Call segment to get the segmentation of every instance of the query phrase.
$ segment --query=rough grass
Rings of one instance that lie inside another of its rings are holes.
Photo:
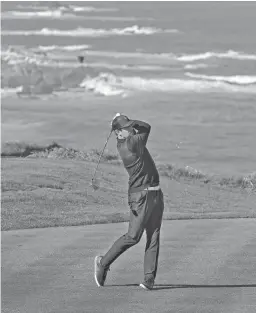
[[[46,146],[41,146],[34,144],[30,144],[22,142],[8,142],[3,144],[1,155],[4,157],[22,157],[39,158],[62,159],[69,159],[76,160],[97,162],[101,153],[101,151],[94,149],[87,151],[64,147],[55,142]],[[179,167],[168,164],[159,164],[158,169],[161,175],[176,180],[184,179],[189,180],[196,180],[206,184],[212,184],[225,187],[238,188],[242,188],[256,191],[256,172],[253,172],[244,176],[238,177],[219,177],[207,174],[201,171],[188,166],[184,167]],[[103,155],[101,161],[102,162],[117,164],[122,164],[118,154],[110,153],[106,150]]]
[[[184,168],[178,168],[172,165],[160,165],[159,170],[162,175],[170,178],[171,179],[178,179],[183,178],[193,180],[198,180],[206,184],[213,184],[225,187],[238,188],[243,188],[252,190],[252,191],[256,189],[256,172],[253,172],[247,175],[238,177],[220,177],[213,175],[206,174],[198,170],[188,166]]]
[[[41,146],[34,144],[29,144],[22,142],[7,142],[3,144],[2,149],[1,156],[6,157],[20,157],[41,158],[64,159],[85,160],[94,162],[98,161],[101,151],[94,149],[88,151],[78,150],[71,148],[66,148],[62,146],[55,142],[46,146]],[[102,157],[102,162],[113,162],[120,163],[118,155],[109,153],[106,150]]]
[[[96,192],[89,186],[95,167],[95,163],[86,161],[46,158],[2,158],[2,230],[42,227],[64,226],[123,222],[129,220],[129,209],[127,201],[127,175],[123,167],[105,163],[101,164],[96,177],[96,182],[100,187]],[[161,176],[161,183],[165,198],[165,206],[164,219],[190,219],[256,217],[256,194],[245,189],[229,188],[229,189],[202,183],[196,180],[173,180],[168,177]]]
[[[45,151],[51,151],[56,148],[61,148],[61,146],[54,142],[51,144],[47,146],[42,146],[35,144],[31,144],[23,142],[6,142],[2,145],[1,150],[1,156],[6,157],[25,157],[33,155],[35,153],[39,153]]]

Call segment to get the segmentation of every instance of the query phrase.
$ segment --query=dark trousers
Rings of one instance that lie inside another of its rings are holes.
[[[145,249],[144,264],[144,275],[145,281],[151,279],[155,279],[157,270],[160,241],[160,231],[164,207],[163,194],[161,190],[153,191],[144,190],[139,192],[128,194],[128,200],[131,212],[130,213],[130,218],[128,232],[117,240],[103,257],[101,261],[102,266],[108,267],[125,251],[139,242],[145,229],[146,230],[147,240]]]

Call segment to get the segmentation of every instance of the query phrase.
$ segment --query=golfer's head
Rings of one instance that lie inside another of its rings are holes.
[[[120,115],[115,118],[112,123],[112,128],[116,135],[117,139],[124,139],[128,137],[131,133],[133,133],[132,121],[128,119],[129,118],[123,115]]]
[[[126,139],[129,135],[133,133],[133,129],[132,127],[128,127],[128,128],[117,129],[114,131],[117,139]]]

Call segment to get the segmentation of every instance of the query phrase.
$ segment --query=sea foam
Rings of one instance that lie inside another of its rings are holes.
[[[4,19],[20,19],[39,18],[45,18],[64,19],[70,19],[83,18],[85,17],[75,15],[75,14],[63,12],[62,10],[49,10],[45,11],[30,11],[26,12],[18,11],[10,11],[4,12],[1,14],[1,18]]]
[[[151,27],[140,27],[136,25],[132,25],[134,26],[123,28],[104,29],[82,28],[81,27],[71,30],[63,30],[44,28],[40,30],[29,30],[31,31],[23,30],[3,30],[1,35],[10,36],[29,36],[33,35],[44,36],[61,36],[84,37],[102,37],[106,36],[125,35],[150,35],[158,33],[174,33],[179,31],[175,29],[167,29],[165,30],[157,28]]]
[[[69,52],[76,51],[80,51],[88,49],[92,46],[88,45],[69,45],[63,46],[53,45],[51,46],[40,46],[39,45],[38,50],[45,51],[52,51],[56,50],[65,51],[71,51]]]
[[[181,79],[170,78],[162,79],[147,79],[140,77],[118,77],[112,74],[106,73],[101,73],[96,77],[92,78],[87,76],[80,85],[80,86],[85,88],[86,90],[97,91],[97,93],[101,93],[101,88],[103,84],[105,89],[107,85],[108,86],[117,90],[121,93],[130,92],[140,91],[147,92],[200,92],[237,92],[256,93],[256,86],[241,86],[231,85],[224,81],[209,81],[203,80]]]
[[[232,84],[243,85],[249,85],[256,84],[256,76],[242,75],[226,76],[204,75],[189,73],[190,72],[186,73],[186,76],[193,78],[197,78],[202,80],[220,82],[224,82]]]
[[[209,52],[194,54],[185,54],[178,57],[177,58],[178,61],[187,62],[191,62],[200,60],[204,60],[212,58],[221,58],[225,59],[225,58],[241,60],[256,60],[256,55],[254,54],[248,54],[243,52],[239,52],[231,50],[229,50],[225,52]]]
[[[114,12],[119,10],[116,8],[98,8],[91,6],[83,6],[71,5],[67,5],[59,4],[61,5],[57,5],[57,8],[63,11],[83,12]],[[17,8],[24,9],[30,9],[45,10],[49,10],[53,8],[54,7],[56,6],[51,6],[29,5],[18,5]]]

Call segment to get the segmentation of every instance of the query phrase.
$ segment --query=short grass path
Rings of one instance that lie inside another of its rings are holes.
[[[2,232],[2,313],[67,313],[119,312],[145,313],[152,312],[220,313],[256,313],[256,219],[228,219],[226,220],[198,220],[164,221],[162,231],[159,269],[154,292],[148,292],[140,289],[138,285],[143,276],[143,256],[145,241],[145,236],[139,244],[122,255],[112,266],[104,288],[99,288],[95,285],[93,277],[93,260],[95,255],[105,252],[109,245],[127,229],[127,223],[40,229],[17,230]]]

